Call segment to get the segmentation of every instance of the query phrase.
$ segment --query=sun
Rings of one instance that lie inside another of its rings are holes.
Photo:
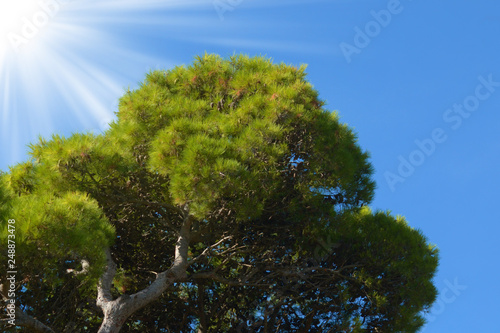
[[[3,51],[14,50],[18,47],[25,41],[32,37],[35,32],[41,24],[48,20],[49,16],[46,10],[50,11],[51,7],[50,2],[39,2],[35,0],[2,0],[0,3],[0,47]]]
[[[117,108],[117,101],[124,92],[124,87],[135,78],[129,69],[136,69],[142,73],[158,66],[171,67],[175,63],[166,55],[143,52],[128,43],[128,36],[121,31],[139,30],[148,25],[166,31],[165,36],[174,35],[189,25],[195,32],[202,24],[197,9],[207,4],[204,0],[0,0],[0,171],[13,163],[26,159],[26,144],[37,141],[39,136],[48,137],[54,133],[68,135],[74,131],[88,131],[99,133],[106,129]],[[184,9],[196,9],[196,18]]]

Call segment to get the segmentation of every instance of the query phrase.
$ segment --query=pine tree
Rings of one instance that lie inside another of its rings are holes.
[[[60,332],[315,332],[416,332],[425,323],[421,314],[433,304],[437,293],[432,281],[438,264],[437,251],[418,230],[409,227],[404,218],[368,209],[375,189],[368,153],[361,149],[352,130],[328,110],[306,78],[305,68],[275,63],[263,57],[232,56],[228,59],[206,54],[189,66],[150,72],[137,90],[127,91],[120,100],[117,119],[102,136],[87,133],[41,140],[30,146],[30,160],[17,165],[1,176],[0,189],[2,227],[1,246],[6,249],[8,219],[16,219],[17,308],[20,331],[52,330]],[[7,262],[6,251],[1,252],[1,262]]]

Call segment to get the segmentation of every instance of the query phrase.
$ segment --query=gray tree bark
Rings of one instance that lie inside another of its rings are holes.
[[[116,273],[116,265],[113,260],[109,249],[106,250],[107,264],[106,269],[99,282],[98,287],[97,305],[104,311],[104,319],[98,333],[118,333],[128,317],[138,310],[160,297],[165,290],[175,282],[184,280],[187,276],[189,239],[192,221],[189,211],[185,209],[185,214],[183,223],[176,244],[174,261],[172,265],[169,269],[158,274],[155,280],[146,288],[132,295],[122,295],[114,300],[111,294],[112,281]]]

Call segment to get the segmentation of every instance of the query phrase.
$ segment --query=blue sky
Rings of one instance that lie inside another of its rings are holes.
[[[206,0],[202,1],[114,0],[44,0],[44,8],[33,0],[31,7],[12,9],[19,0],[3,0],[0,9],[0,171],[26,159],[26,145],[41,135],[47,137],[54,133],[65,135],[82,131],[102,131],[114,116],[118,99],[128,87],[135,88],[147,71],[191,63],[194,56],[207,52],[227,56],[237,53],[269,56],[276,62],[308,65],[309,78],[330,110],[338,110],[342,119],[356,130],[361,146],[371,152],[378,187],[373,207],[406,216],[412,226],[420,229],[441,250],[441,262],[435,282],[441,293],[423,332],[498,332],[496,317],[498,311],[500,264],[498,193],[500,161],[500,3],[496,1],[363,0],[317,1]]]

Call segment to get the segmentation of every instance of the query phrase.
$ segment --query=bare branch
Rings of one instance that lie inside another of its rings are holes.
[[[216,243],[208,247],[198,256],[192,260],[190,261],[189,265],[191,265],[197,262],[208,255],[211,250],[215,248],[225,241],[232,238],[232,236],[225,236]]]
[[[81,261],[82,269],[79,271],[72,269],[67,269],[66,271],[67,273],[71,273],[76,276],[79,275],[83,274],[87,274],[89,270],[90,266],[89,262],[85,259],[82,259]]]

